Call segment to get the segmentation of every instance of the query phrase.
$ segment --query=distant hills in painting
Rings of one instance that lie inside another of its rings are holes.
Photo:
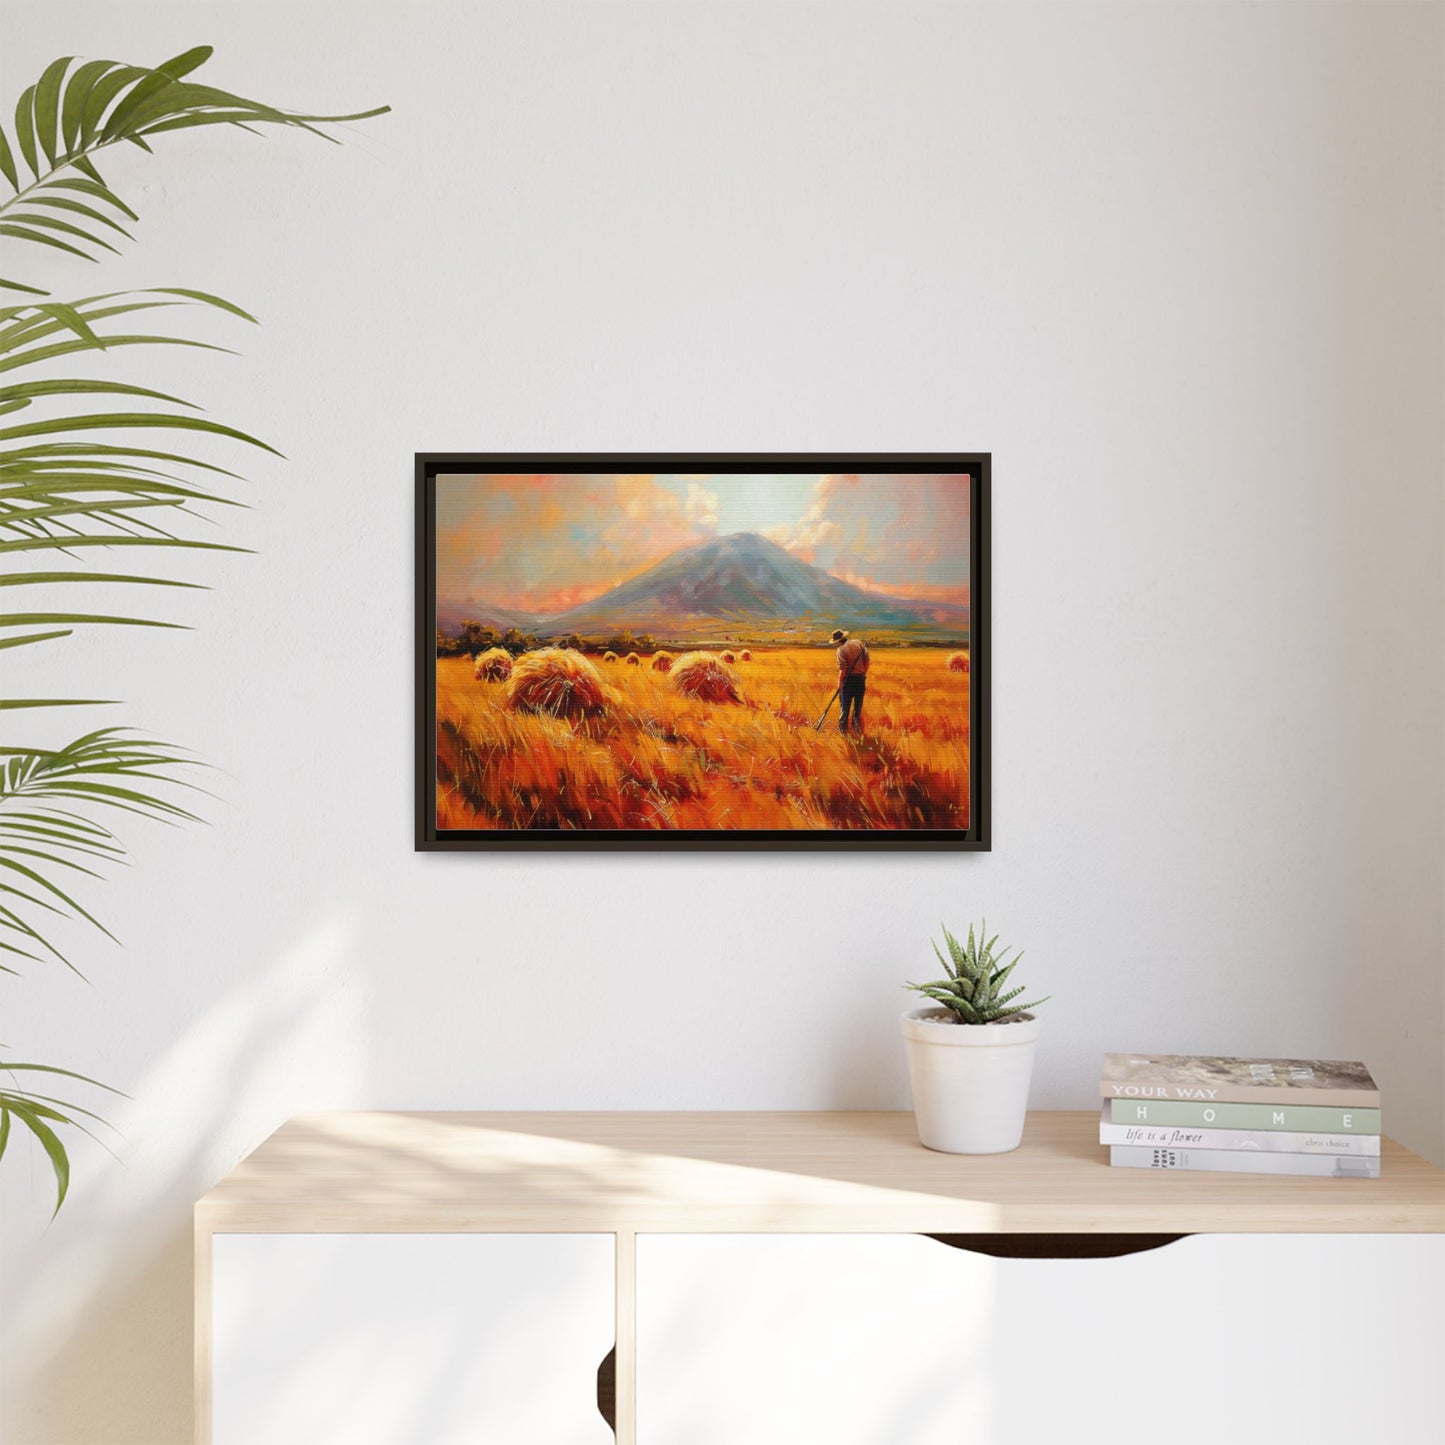
[[[627,630],[673,641],[811,641],[836,626],[885,638],[923,642],[967,641],[969,633],[969,608],[873,594],[800,560],[784,548],[755,532],[728,534],[679,551],[588,602],[557,615],[540,616],[482,602],[438,601],[437,629],[455,634],[467,620],[502,631],[512,628],[542,636],[586,635]]]

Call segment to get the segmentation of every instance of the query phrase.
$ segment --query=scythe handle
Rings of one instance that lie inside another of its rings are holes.
[[[820,730],[824,722],[833,703],[839,695],[841,688],[837,688],[830,697],[818,721],[815,725],[815,731]]]

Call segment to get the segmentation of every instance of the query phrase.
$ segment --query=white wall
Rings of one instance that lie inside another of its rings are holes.
[[[74,1199],[49,1227],[44,1161],[17,1155],[3,1167],[5,1439],[17,1445],[177,1445],[189,1433],[189,1206],[290,1112],[317,1107],[904,1107],[908,1096],[894,1017],[938,923],[983,913],[1028,950],[1030,982],[1052,993],[1034,1098],[1039,1107],[1087,1106],[1103,1050],[1132,1048],[1366,1057],[1382,1083],[1391,1133],[1442,1158],[1442,734],[1442,10],[1440,6],[248,4],[7,4],[3,81],[6,104],[57,54],[155,60],[209,40],[214,82],[298,108],[396,107],[334,149],[298,136],[183,134],[111,168],[142,215],[141,240],[103,283],[202,285],[255,309],[263,328],[216,328],[242,359],[132,360],[130,375],[185,392],[278,445],[290,461],[250,465],[256,510],[226,519],[226,536],[259,553],[198,568],[218,589],[183,604],[195,633],[101,639],[44,663],[47,681],[86,681],[220,767],[210,828],[138,831],[136,871],[87,895],[128,943],[124,952],[84,942],[92,987],[54,973],[5,984],[4,1043],[123,1086],[121,1162],[78,1149]],[[995,852],[985,856],[416,856],[411,850],[413,451],[491,449],[991,449],[995,459]],[[61,291],[97,286],[77,267],[52,272]]]

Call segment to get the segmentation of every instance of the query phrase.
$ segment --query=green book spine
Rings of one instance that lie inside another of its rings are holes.
[[[1110,1101],[1111,1121],[1116,1124],[1165,1125],[1204,1127],[1214,1126],[1253,1129],[1377,1135],[1381,1132],[1380,1109],[1358,1109],[1320,1106],[1170,1101],[1149,1101],[1114,1099]]]

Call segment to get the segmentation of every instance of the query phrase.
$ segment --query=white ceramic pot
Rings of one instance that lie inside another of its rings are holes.
[[[954,1016],[942,1007],[914,1009],[903,1014],[902,1020],[919,1140],[930,1149],[959,1154],[1001,1153],[1018,1147],[1023,1132],[1039,1021],[1029,1014],[1009,1023],[964,1026],[950,1021]]]

